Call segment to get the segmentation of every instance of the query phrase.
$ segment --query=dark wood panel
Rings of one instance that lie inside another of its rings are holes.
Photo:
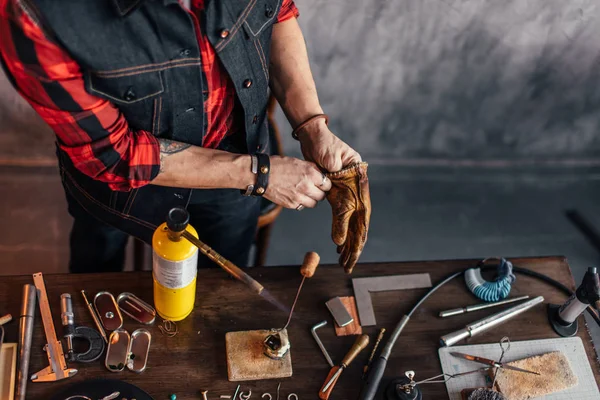
[[[77,366],[79,373],[69,380],[47,384],[30,384],[28,399],[44,399],[69,384],[89,378],[101,376],[121,379],[135,384],[152,394],[155,399],[166,399],[170,393],[176,393],[180,399],[200,398],[199,390],[209,390],[209,398],[214,399],[221,395],[232,395],[237,383],[227,382],[224,336],[227,331],[276,327],[284,325],[286,317],[237,282],[226,277],[222,270],[199,270],[197,302],[194,313],[180,324],[180,333],[172,339],[161,335],[156,327],[151,327],[153,341],[147,370],[140,375],[128,372],[114,374],[107,371],[101,362]],[[310,327],[325,318],[331,322],[318,332],[335,362],[339,362],[353,342],[355,337],[335,338],[330,316],[324,304],[332,296],[352,295],[351,280],[338,266],[320,267],[314,278],[307,282],[294,319],[289,328],[292,345],[294,377],[281,380],[283,400],[291,392],[297,393],[301,399],[315,398],[329,369],[310,333]],[[427,301],[408,324],[392,355],[387,371],[391,375],[399,375],[411,368],[422,378],[438,374],[441,370],[437,354],[439,337],[488,314],[489,310],[441,320],[436,316],[440,310],[478,302],[466,289],[462,278],[448,284]],[[83,288],[91,294],[105,289],[116,295],[124,291],[131,291],[148,301],[152,301],[152,281],[150,273],[129,273],[94,275],[46,275],[46,282],[56,325],[60,328],[59,297],[64,291],[73,294],[77,323],[89,325],[93,324],[78,293]],[[546,307],[539,306],[508,323],[473,339],[471,343],[494,343],[507,334],[513,341],[556,337],[546,319]],[[452,261],[364,264],[357,268],[353,277],[428,272],[435,283],[450,273],[475,265],[475,261]],[[373,337],[379,327],[391,328],[427,290],[423,289],[374,294],[374,303],[378,326],[364,329]],[[250,272],[279,299],[288,303],[292,302],[300,277],[297,267],[255,269]],[[568,264],[563,257],[513,259],[517,265],[542,272],[570,286],[574,285]],[[0,313],[9,312],[18,316],[21,286],[32,281],[28,275],[0,278]],[[342,376],[331,399],[354,399],[360,386],[360,374],[369,352],[365,350]],[[544,295],[547,302],[562,303],[567,297],[552,287],[531,278],[519,275],[511,295]],[[31,371],[35,372],[48,364],[41,349],[44,344],[40,318],[36,322]],[[600,371],[587,329],[581,329],[579,334],[582,338],[598,384],[600,380]],[[243,384],[243,388],[259,395],[267,391],[274,394],[278,381],[257,381]],[[447,397],[444,384],[424,387],[426,398],[439,399]],[[6,328],[6,341],[17,341],[17,324],[12,322]],[[131,331],[139,326],[126,318],[125,328]]]

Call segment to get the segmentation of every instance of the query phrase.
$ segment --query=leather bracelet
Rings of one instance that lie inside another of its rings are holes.
[[[329,118],[328,118],[327,114],[318,114],[316,115],[311,117],[302,123],[293,130],[291,135],[294,139],[299,140],[298,135],[298,133],[308,125],[315,121],[319,119],[325,119],[326,126],[328,123]]]
[[[255,155],[251,155],[251,172],[256,175],[258,174],[258,163],[257,156]],[[242,195],[246,196],[250,196],[253,192],[255,187],[255,184],[249,184],[246,189],[247,190],[241,190]]]
[[[256,155],[258,163],[257,178],[256,184],[252,193],[253,196],[262,196],[266,191],[268,187],[269,180],[270,166],[270,159],[268,155],[261,153],[257,153]]]

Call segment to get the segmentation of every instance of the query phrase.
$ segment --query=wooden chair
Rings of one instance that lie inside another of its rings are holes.
[[[255,243],[255,254],[253,262],[253,266],[264,266],[266,259],[272,227],[274,222],[282,211],[282,207],[274,204],[265,198],[261,198],[261,212],[258,221],[257,231]],[[270,148],[270,155],[283,155],[283,148],[278,127],[275,120],[275,115],[277,103],[276,99],[271,95],[268,102],[267,115],[269,124]],[[133,264],[134,270],[139,271],[151,268],[152,260],[151,248],[141,241],[133,238]]]

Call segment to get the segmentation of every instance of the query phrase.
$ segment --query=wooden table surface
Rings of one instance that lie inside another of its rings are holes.
[[[103,359],[90,364],[69,364],[80,371],[75,377],[54,383],[29,383],[27,399],[46,399],[71,384],[87,379],[101,377],[121,379],[137,385],[158,400],[168,399],[170,393],[176,393],[178,399],[200,399],[199,390],[208,390],[209,400],[218,399],[220,395],[232,395],[238,383],[228,382],[225,352],[225,333],[231,331],[282,327],[287,317],[219,269],[199,270],[196,307],[190,316],[179,324],[179,334],[172,338],[163,337],[156,325],[149,328],[153,336],[147,370],[139,375],[127,370],[117,374],[106,371]],[[325,319],[330,323],[318,332],[335,363],[339,362],[354,341],[356,337],[336,337],[325,301],[335,296],[352,295],[351,279],[338,266],[321,266],[313,278],[306,282],[293,321],[288,329],[292,345],[291,353],[294,373],[292,378],[241,383],[244,390],[251,389],[256,400],[265,392],[275,393],[276,385],[281,382],[281,399],[286,400],[289,393],[294,392],[301,399],[315,399],[329,368],[310,333],[310,327]],[[414,370],[421,379],[442,373],[437,352],[439,337],[493,312],[486,310],[445,319],[437,318],[438,311],[480,302],[466,290],[463,278],[458,278],[446,285],[425,302],[407,325],[396,345],[386,371],[387,376],[401,376],[405,370]],[[60,294],[67,292],[73,295],[76,324],[94,326],[78,291],[85,289],[90,297],[104,289],[116,295],[126,290],[152,303],[152,281],[150,273],[120,273],[79,275],[46,275],[45,280],[58,336],[62,335],[60,320]],[[509,336],[512,341],[558,337],[547,322],[545,306],[538,306],[507,323],[470,340],[470,344],[498,342],[503,336]],[[434,285],[450,273],[477,265],[473,259],[448,261],[364,264],[356,268],[352,278],[361,277],[429,272]],[[391,329],[428,289],[417,289],[373,294],[373,300],[378,326],[364,329],[373,339],[380,327]],[[291,304],[300,280],[298,267],[251,269],[250,273],[281,301]],[[516,265],[542,272],[572,288],[574,283],[565,257],[511,259]],[[0,277],[0,314],[9,313],[18,318],[23,284],[32,283],[31,276]],[[355,399],[359,390],[361,371],[370,351],[370,345],[343,374],[332,395],[332,399]],[[567,296],[550,285],[519,274],[510,295],[543,295],[547,302],[563,303]],[[49,365],[46,356],[41,350],[45,343],[39,310],[35,322],[30,374]],[[580,331],[596,380],[600,385],[600,370],[584,320],[580,316]],[[445,384],[425,386],[423,390],[426,399],[447,399]],[[17,342],[18,322],[12,322],[5,326],[7,342]],[[124,315],[126,329],[131,332],[141,326]]]

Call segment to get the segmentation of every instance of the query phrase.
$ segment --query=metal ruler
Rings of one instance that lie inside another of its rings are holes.
[[[370,293],[377,292],[424,288],[430,288],[432,285],[429,273],[422,273],[420,274],[413,274],[356,278],[352,280],[359,317],[361,326],[371,326],[376,325],[376,320]]]
[[[76,374],[78,369],[69,369],[66,363],[63,351],[62,343],[57,339],[48,298],[42,273],[33,274],[34,284],[37,290],[39,306],[47,342],[46,351],[50,365],[37,373],[31,376],[32,382],[44,382],[55,381],[68,378]]]

